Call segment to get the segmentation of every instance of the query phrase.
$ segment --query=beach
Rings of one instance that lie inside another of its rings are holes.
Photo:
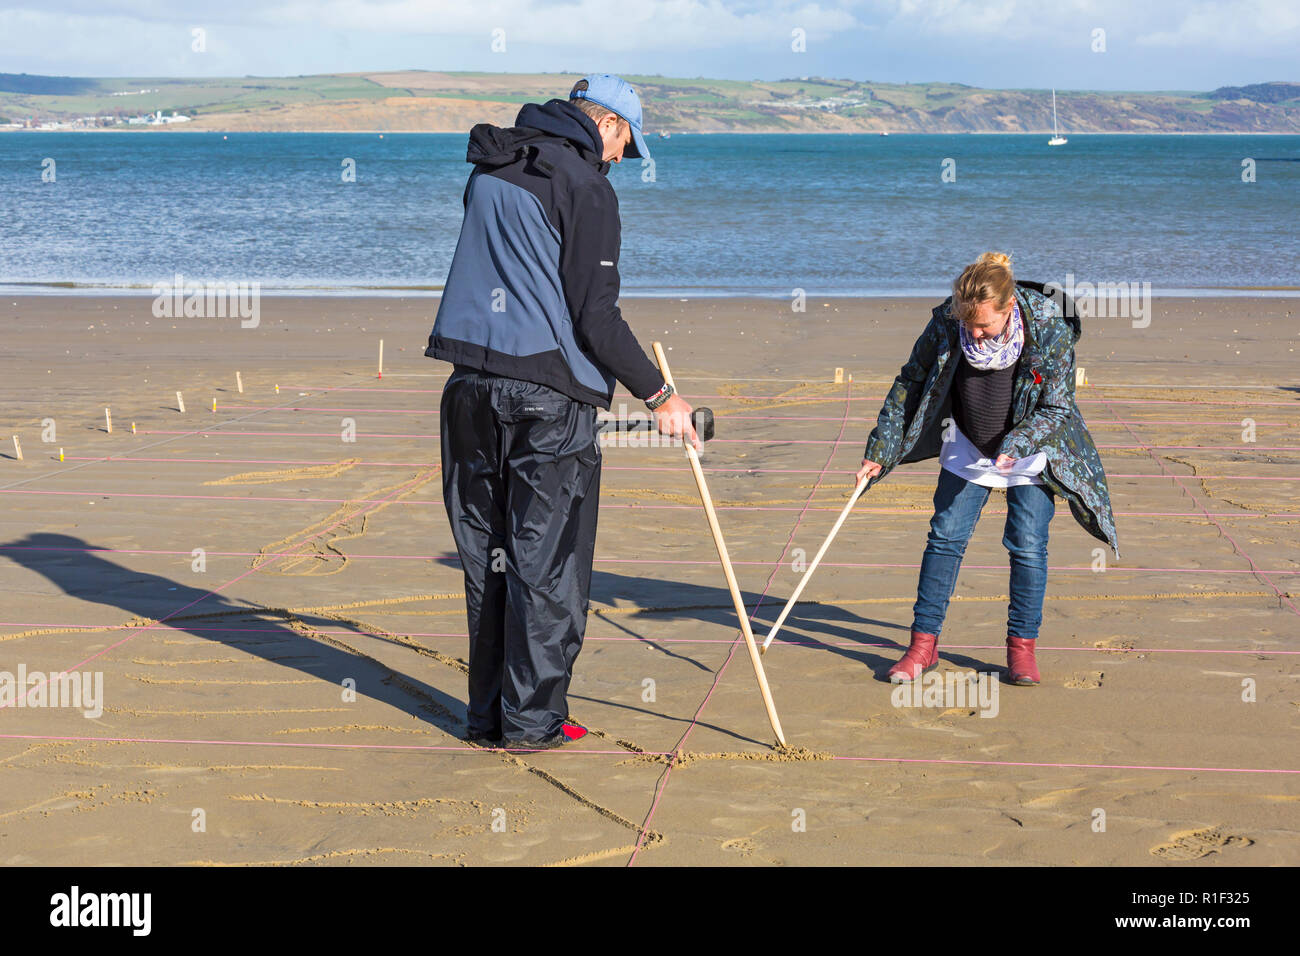
[[[861,864],[1293,865],[1300,858],[1297,663],[1300,497],[1300,380],[1296,380],[1297,297],[1156,297],[1146,318],[1085,318],[1078,400],[1106,466],[1122,557],[1087,535],[1058,503],[1035,689],[997,685],[996,698],[952,706],[899,703],[883,674],[905,648],[938,464],[905,464],[862,498],[763,663],[791,750],[776,750],[695,486],[679,448],[606,447],[590,620],[570,695],[571,716],[592,734],[556,753],[507,755],[463,743],[467,644],[462,580],[440,494],[437,394],[450,368],[423,355],[436,297],[262,296],[256,328],[232,318],[158,318],[147,295],[4,296],[3,415],[0,672],[101,674],[97,706],[0,708],[0,828],[3,863],[112,865]],[[642,345],[663,342],[681,394],[715,411],[718,433],[701,458],[755,633],[765,634],[847,498],[881,399],[938,299],[815,297],[795,313],[788,298],[628,298],[621,304]],[[993,492],[969,548],[940,645],[940,674],[1001,671],[1006,607],[1005,495]]]

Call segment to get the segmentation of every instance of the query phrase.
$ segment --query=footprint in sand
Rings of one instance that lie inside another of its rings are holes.
[[[1187,861],[1200,859],[1228,847],[1237,846],[1243,847],[1252,845],[1254,841],[1246,837],[1228,834],[1219,826],[1197,830],[1185,831],[1174,834],[1170,842],[1158,845],[1148,850],[1152,855],[1162,859],[1173,861]]]
[[[1094,642],[1093,646],[1098,649],[1110,651],[1121,652],[1133,650],[1137,643],[1132,639],[1117,637],[1112,637],[1106,639]]]
[[[721,849],[725,851],[736,852],[743,856],[749,856],[753,854],[758,847],[753,840],[748,838],[736,838],[725,841],[721,844]]]
[[[1089,689],[1099,688],[1103,682],[1104,672],[1098,671],[1092,671],[1076,674],[1066,681],[1064,686],[1068,688]]]

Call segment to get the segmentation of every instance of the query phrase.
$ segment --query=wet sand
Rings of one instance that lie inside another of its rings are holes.
[[[439,491],[437,401],[447,367],[422,356],[436,299],[264,298],[256,330],[231,319],[154,319],[147,297],[5,297],[0,303],[4,331],[0,671],[101,673],[104,712],[90,719],[74,708],[0,708],[0,863],[21,864],[769,864],[1293,865],[1300,860],[1297,661],[1300,494],[1300,410],[1295,299],[1157,299],[1147,329],[1118,318],[1087,321],[1077,360],[1089,377],[1078,396],[1109,473],[1123,560],[1099,549],[1061,506],[1053,525],[1038,688],[999,686],[996,717],[975,706],[895,706],[883,674],[905,646],[937,464],[905,465],[862,500],[764,662],[792,753],[776,753],[690,473],[678,449],[607,447],[589,634],[571,688],[572,716],[594,733],[562,752],[512,757],[463,745],[466,647],[462,584]],[[664,341],[680,391],[717,412],[718,434],[703,459],[742,589],[761,638],[798,580],[798,550],[811,557],[842,506],[882,397],[934,302],[809,299],[806,314],[770,300],[624,300],[641,342]],[[1003,495],[993,493],[970,545],[941,643],[941,674],[1001,670],[1007,584]],[[378,339],[385,339],[384,377],[376,378]]]

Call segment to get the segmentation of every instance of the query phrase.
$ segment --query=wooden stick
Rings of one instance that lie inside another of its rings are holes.
[[[182,393],[180,391],[176,391],[176,396],[178,407],[179,412],[184,413],[185,409]]]
[[[13,442],[17,460],[24,460],[18,435],[13,435]]]
[[[379,341],[378,366],[378,378],[382,379],[383,349],[383,341],[381,338]]]
[[[684,442],[685,452],[697,485],[736,612],[768,717],[780,746],[787,746],[752,632],[749,620],[707,485],[696,451],[689,442]],[[666,382],[675,388],[661,342],[654,342],[653,349],[659,366]]]
[[[792,594],[781,613],[767,635],[759,652],[764,654],[794,606],[833,540],[866,487],[870,479],[863,479],[856,487],[850,499],[843,510]]]
[[[106,432],[110,434],[112,433],[112,427],[111,412],[109,407],[105,407],[106,427]]]
[[[240,372],[236,370],[236,375],[237,389],[238,393],[242,394],[244,390],[243,388],[242,379]]]

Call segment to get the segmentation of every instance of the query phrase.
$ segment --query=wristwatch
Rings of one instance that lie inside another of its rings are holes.
[[[666,382],[661,389],[645,401],[647,408],[652,411],[656,410],[666,402],[675,392],[673,386]]]

